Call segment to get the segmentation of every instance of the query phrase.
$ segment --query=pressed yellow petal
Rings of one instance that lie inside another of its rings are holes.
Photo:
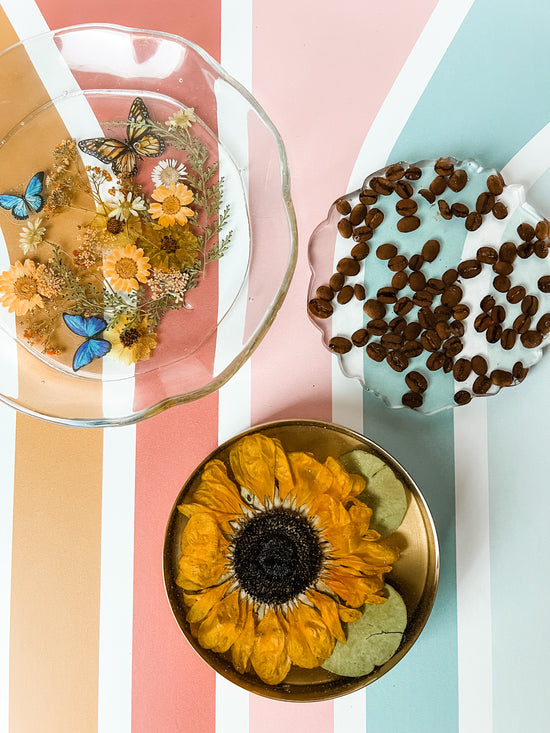
[[[324,464],[333,476],[333,482],[329,493],[339,499],[345,502],[348,497],[358,496],[364,489],[366,485],[365,479],[358,475],[348,473],[340,463],[332,457],[328,456]]]
[[[181,546],[182,552],[179,563],[179,572],[176,583],[187,590],[194,590],[212,586],[218,582],[227,569],[227,558],[228,542],[223,536],[213,515],[205,511],[194,515],[188,521],[182,533]]]
[[[205,467],[201,475],[201,480],[197,488],[190,496],[188,501],[178,507],[179,511],[187,516],[192,516],[203,507],[215,514],[224,531],[230,531],[229,522],[241,516],[243,512],[244,504],[241,499],[237,487],[227,474],[226,466],[220,460],[211,460]]]
[[[239,605],[238,592],[234,591],[215,604],[199,627],[197,638],[201,646],[219,653],[226,652],[232,645],[242,629],[240,621],[241,615]]]
[[[325,580],[328,587],[332,590],[349,605],[356,608],[360,607],[365,603],[382,603],[385,599],[382,594],[384,586],[384,581],[381,573],[375,576],[366,576],[354,570],[340,567],[332,567],[327,570]]]
[[[338,610],[340,618],[343,622],[353,622],[359,619],[362,615],[361,611],[357,609],[348,608],[348,607],[340,604],[338,607]]]
[[[346,638],[340,622],[339,609],[339,605],[334,599],[327,595],[319,592],[314,589],[310,589],[306,595],[319,611],[323,620],[330,632],[338,641],[345,642]]]
[[[190,623],[198,623],[204,620],[214,605],[222,599],[229,586],[232,581],[226,581],[226,582],[208,589],[200,593],[194,594],[184,593],[184,600],[186,605],[190,607],[185,619]]]
[[[245,616],[242,631],[235,641],[232,648],[232,661],[235,668],[239,673],[243,674],[248,670],[250,657],[255,643],[255,616],[252,604],[247,603],[244,607],[244,612]]]
[[[312,668],[318,666],[331,655],[336,640],[319,613],[313,608],[301,602],[297,607],[290,612],[287,617],[289,628],[287,645],[289,655],[293,663],[306,668]]]
[[[279,684],[287,675],[291,666],[291,661],[286,648],[286,634],[281,622],[274,610],[269,609],[258,624],[256,631],[256,638],[250,659],[252,665],[257,675],[268,684]]]
[[[288,456],[295,484],[295,491],[296,503],[299,505],[309,507],[311,503],[316,497],[325,493],[330,487],[333,481],[333,477],[330,471],[310,454],[302,452],[292,452]]]
[[[286,454],[279,442],[261,434],[254,434],[243,437],[232,449],[230,455],[230,463],[236,482],[253,493],[262,504],[266,498],[273,499],[276,479],[279,486],[279,493],[281,497],[285,496],[293,486],[291,473]]]

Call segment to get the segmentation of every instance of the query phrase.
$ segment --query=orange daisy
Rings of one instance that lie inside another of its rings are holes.
[[[176,223],[183,225],[187,223],[188,219],[192,217],[195,212],[186,206],[194,201],[194,194],[185,184],[172,182],[169,187],[164,186],[160,186],[153,191],[151,195],[155,202],[149,208],[149,212],[153,219],[158,219],[158,223],[163,227],[173,226]]]
[[[146,283],[149,270],[149,258],[145,256],[143,250],[130,243],[124,247],[120,247],[111,251],[105,256],[103,264],[104,275],[111,283],[116,290],[120,290],[124,292],[129,293],[135,290],[139,287],[139,283]]]
[[[8,311],[20,316],[24,315],[36,308],[43,308],[44,302],[39,291],[36,265],[33,260],[27,259],[22,263],[18,261],[5,272],[0,275],[0,303],[8,307]]]

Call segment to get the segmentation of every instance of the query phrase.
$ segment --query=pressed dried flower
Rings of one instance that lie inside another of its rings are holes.
[[[166,126],[170,129],[179,129],[185,131],[189,128],[196,119],[194,112],[194,108],[188,108],[184,110],[180,110],[172,115],[166,122]]]
[[[3,272],[0,276],[0,303],[8,307],[8,311],[20,316],[24,315],[36,308],[41,308],[45,305],[38,288],[37,274],[35,262],[27,258],[23,263],[17,262],[12,265],[9,271]]]
[[[120,290],[124,292],[129,293],[135,290],[139,287],[139,283],[146,283],[149,269],[149,260],[144,254],[142,249],[130,244],[124,247],[120,247],[111,251],[105,256],[103,266],[105,276],[116,290]]]
[[[179,183],[183,181],[187,173],[186,168],[183,164],[174,159],[166,159],[159,162],[152,171],[151,178],[153,182],[156,186],[164,186],[168,187],[172,183]]]
[[[19,238],[20,246],[25,255],[35,251],[37,248],[43,241],[46,229],[43,225],[42,227],[43,219],[40,217],[36,217],[32,220],[28,220],[22,228]]]
[[[128,365],[141,361],[148,360],[157,344],[157,335],[150,331],[149,323],[147,318],[142,319],[139,323],[135,324],[126,316],[122,316],[116,325],[105,330],[102,336],[111,343],[110,355],[116,360]]]
[[[132,216],[138,217],[139,213],[137,212],[146,210],[146,205],[144,199],[140,196],[135,196],[129,191],[126,195],[121,191],[117,191],[114,196],[115,202],[110,207],[111,209],[108,215],[110,217],[114,217],[120,220],[128,220]]]
[[[153,219],[158,219],[159,226],[166,227],[172,226],[176,223],[181,225],[185,225],[195,212],[186,206],[194,201],[194,197],[193,193],[185,184],[179,183],[172,183],[169,187],[161,186],[155,189],[151,195],[152,199],[158,203],[153,203],[149,208],[149,212]]]
[[[310,453],[286,453],[279,441],[254,433],[241,439],[229,452],[230,473],[222,461],[215,459],[206,464],[199,484],[186,502],[177,508],[189,518],[182,535],[178,583],[184,590],[184,598],[189,610],[186,618],[201,646],[217,652],[231,652],[233,664],[241,674],[253,669],[264,682],[277,685],[285,678],[292,664],[307,668],[317,667],[331,655],[336,640],[346,641],[342,623],[359,619],[364,603],[384,603],[384,580],[399,552],[368,526],[373,512],[357,498],[366,484],[362,477],[347,473],[338,461],[329,456],[322,465]]]
[[[185,298],[188,288],[190,276],[188,272],[177,270],[153,270],[152,274],[148,282],[150,288],[152,299],[159,299],[167,296],[177,304],[185,302]]]
[[[139,242],[153,267],[166,270],[181,269],[192,266],[200,248],[200,243],[197,237],[190,231],[189,227],[177,224],[173,226],[159,229],[151,227],[147,229],[147,235],[140,237]]]

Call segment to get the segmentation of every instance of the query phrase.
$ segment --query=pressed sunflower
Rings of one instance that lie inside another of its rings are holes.
[[[130,317],[121,317],[114,326],[105,330],[103,335],[111,344],[110,356],[128,366],[137,362],[148,360],[157,344],[157,336],[150,329],[149,324],[146,318],[136,324],[131,322]]]
[[[149,260],[144,254],[143,250],[130,243],[124,247],[120,247],[111,251],[105,256],[103,264],[104,277],[108,278],[114,288],[124,292],[129,293],[137,289],[140,282],[145,283],[147,279],[149,270]]]
[[[194,197],[193,193],[184,183],[171,183],[168,187],[164,186],[160,186],[152,192],[151,197],[157,203],[152,203],[149,208],[149,212],[153,219],[158,219],[158,222],[161,227],[167,227],[172,226],[176,223],[183,225],[187,224],[188,219],[192,217],[195,212],[186,206],[194,201]]]
[[[319,666],[332,653],[336,640],[346,642],[342,623],[358,620],[364,603],[384,603],[384,575],[390,572],[399,552],[368,527],[373,512],[357,498],[366,484],[362,477],[347,473],[339,462],[329,456],[322,465],[312,455],[300,452],[286,454],[280,442],[256,433],[240,440],[229,453],[230,474],[222,460],[211,460],[204,468],[199,485],[179,510],[189,518],[182,535],[178,583],[184,590],[184,601],[189,608],[187,620],[201,647],[221,653],[230,653],[235,669],[242,674],[252,669],[266,684],[278,684],[285,678],[293,664],[307,669]]]
[[[0,274],[0,303],[8,307],[8,311],[20,316],[24,315],[36,308],[41,308],[45,305],[39,290],[39,283],[37,277],[36,263],[31,259],[27,259],[23,262],[15,262],[9,270]]]
[[[200,243],[198,239],[190,230],[188,226],[182,226],[175,224],[174,226],[158,229],[148,226],[147,235],[140,238],[139,242],[153,267],[164,270],[183,269],[193,265],[200,247]]]

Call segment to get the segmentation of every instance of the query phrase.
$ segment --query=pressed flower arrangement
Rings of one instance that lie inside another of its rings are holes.
[[[400,578],[399,558],[405,535],[393,532],[408,506],[405,500],[391,534],[382,535],[374,527],[383,527],[366,501],[365,486],[379,479],[366,479],[354,469],[355,454],[348,455],[350,464],[329,454],[319,461],[311,450],[287,450],[283,439],[293,428],[285,422],[281,430],[250,432],[224,447],[200,467],[176,502],[165,545],[165,572],[168,594],[179,623],[199,653],[219,671],[250,690],[281,699],[319,699],[355,689],[373,678],[372,669],[392,662],[407,625],[406,651],[420,631],[414,603],[409,609],[392,587],[396,576],[399,590],[408,598],[407,585],[427,582],[425,572],[418,579]],[[390,651],[385,654],[363,643],[364,628],[378,628],[377,637],[393,638]],[[405,489],[388,465],[369,455],[378,464],[366,473],[376,477],[385,471],[405,498]],[[300,431],[327,440],[316,423],[303,422]],[[379,608],[388,619],[376,621]],[[415,530],[416,541],[423,534]]]
[[[19,241],[22,257],[0,276],[0,303],[16,316],[18,328],[29,346],[62,362],[70,332],[84,338],[71,358],[74,372],[107,355],[128,365],[150,359],[158,343],[158,326],[168,311],[188,308],[187,294],[202,281],[208,264],[222,257],[228,248],[233,233],[227,230],[229,205],[222,207],[223,183],[215,157],[193,129],[197,121],[192,109],[181,109],[163,123],[152,120],[142,99],[134,99],[126,122],[105,123],[111,128],[126,126],[126,140],[111,137],[61,141],[53,151],[51,169],[34,174],[24,194],[1,194],[0,205],[21,227]],[[55,225],[60,218],[69,216],[75,212],[74,226],[69,237],[56,238]],[[143,160],[159,158],[146,182],[140,170]],[[92,155],[101,165],[87,163]],[[92,204],[86,209],[83,200]]]

